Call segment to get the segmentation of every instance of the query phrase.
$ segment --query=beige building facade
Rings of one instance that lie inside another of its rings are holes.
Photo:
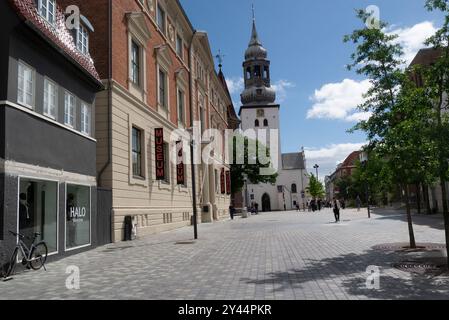
[[[212,126],[225,130],[228,125],[226,120],[227,106],[232,104],[226,89],[218,79],[206,33],[194,29],[179,2],[174,0],[141,1],[137,0],[99,0],[94,3],[87,1],[69,1],[73,4],[77,4],[98,30],[95,34],[98,45],[92,49],[92,54],[107,90],[97,95],[96,136],[98,142],[97,155],[97,166],[99,187],[112,190],[112,230],[114,242],[125,240],[125,217],[131,216],[137,228],[138,237],[192,225],[193,199],[197,198],[198,222],[212,222],[229,217],[230,196],[226,189],[228,168],[223,161],[224,149],[212,154],[216,161],[208,165],[200,163],[196,165],[196,194],[193,194],[189,147],[189,141],[183,143],[182,164],[180,164],[178,137],[198,122],[204,125],[199,129],[203,132]],[[216,139],[208,144],[195,141],[202,149],[211,147]],[[224,180],[225,191],[221,189]]]

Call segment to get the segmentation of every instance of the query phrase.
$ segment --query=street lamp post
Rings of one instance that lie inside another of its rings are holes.
[[[316,169],[316,176],[317,180],[319,180],[318,169],[319,169],[319,165],[317,164],[315,164],[313,168]]]
[[[197,208],[196,181],[196,177],[194,159],[194,147],[195,141],[194,143],[193,135],[191,138],[190,145],[191,165],[192,183],[193,205],[193,215],[194,235],[194,239],[197,240],[198,238],[198,217]]]
[[[368,218],[371,218],[370,202],[369,193],[369,188],[368,179],[366,179],[365,182],[365,188],[367,203],[368,214]],[[360,155],[360,161],[363,166],[366,170],[367,167],[368,161],[368,153],[365,151],[363,151]]]

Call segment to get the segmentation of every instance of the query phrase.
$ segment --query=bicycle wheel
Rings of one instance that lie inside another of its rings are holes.
[[[17,259],[18,251],[19,249],[16,247],[11,257],[9,264],[6,266],[5,271],[5,278],[7,278],[11,276],[13,274],[15,267]]]
[[[40,270],[44,265],[47,259],[48,254],[48,250],[47,245],[43,242],[41,242],[36,245],[32,250],[30,257],[30,267],[34,270]]]

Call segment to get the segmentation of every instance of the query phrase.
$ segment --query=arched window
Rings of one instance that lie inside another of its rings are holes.
[[[269,70],[268,66],[265,66],[264,69],[264,79],[269,79]]]
[[[268,121],[266,118],[264,121],[264,127],[268,127],[269,126]]]
[[[255,127],[259,127],[260,125],[259,121],[257,118],[255,121]]]
[[[247,80],[251,79],[251,69],[249,66],[246,70],[246,78]]]
[[[297,185],[296,184],[292,184],[291,188],[291,192],[294,194],[298,193],[297,192]]]
[[[261,67],[259,66],[255,66],[254,69],[254,76],[258,78],[262,77],[261,76]]]

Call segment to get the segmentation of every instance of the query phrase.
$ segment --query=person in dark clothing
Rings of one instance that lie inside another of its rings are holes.
[[[334,199],[333,208],[334,215],[335,217],[336,223],[340,222],[340,213],[341,205],[338,199]]]
[[[255,214],[258,215],[259,211],[259,204],[257,203],[256,202],[254,206],[255,208]]]
[[[229,208],[231,219],[232,220],[234,220],[235,213],[235,209],[233,204],[231,204],[231,206]]]

